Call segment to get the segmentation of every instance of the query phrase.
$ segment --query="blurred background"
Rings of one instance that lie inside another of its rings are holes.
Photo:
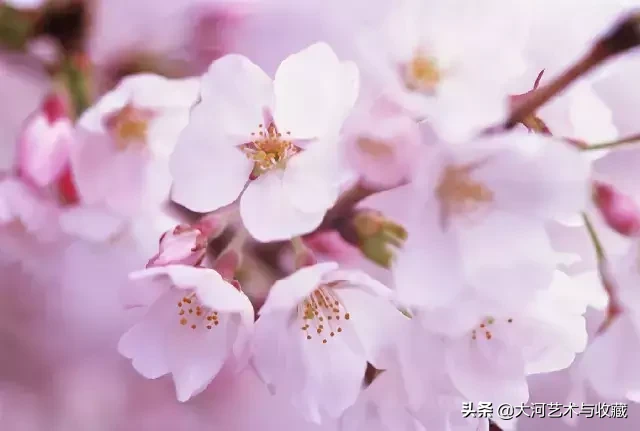
[[[271,395],[254,374],[247,372],[233,379],[224,374],[202,394],[185,404],[177,402],[170,378],[147,380],[136,373],[128,360],[117,354],[117,341],[135,317],[122,308],[117,289],[128,282],[128,272],[143,267],[157,248],[159,235],[189,214],[177,214],[150,226],[137,234],[106,245],[80,241],[70,244],[49,246],[33,243],[13,230],[0,231],[0,431],[117,431],[140,430],[169,431],[212,430],[300,430],[337,429],[333,423],[321,427],[305,423],[285,401]],[[70,91],[74,110],[79,111],[108,91],[127,75],[150,72],[176,78],[200,75],[215,58],[231,52],[245,54],[272,76],[281,59],[316,41],[325,39],[343,59],[353,57],[357,46],[349,31],[353,24],[374,27],[392,1],[336,0],[315,1],[265,0],[111,0],[61,1],[16,0],[0,2],[0,172],[11,171],[22,126],[55,86],[63,85]],[[570,397],[569,372],[560,372],[532,379],[532,402],[584,402]],[[640,425],[640,408],[631,405],[628,420],[583,419],[576,425],[582,430],[636,430]],[[258,302],[275,275],[261,260],[255,259],[257,277],[247,282],[247,288]],[[517,425],[520,430],[569,429],[569,425],[560,419],[524,420]]]

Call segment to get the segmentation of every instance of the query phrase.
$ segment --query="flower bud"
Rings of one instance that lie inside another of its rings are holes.
[[[358,246],[365,256],[379,265],[388,268],[391,266],[394,256],[395,248],[402,247],[408,235],[406,229],[400,225],[384,217],[380,212],[371,210],[364,210],[356,213],[353,218],[352,223]]]
[[[152,258],[148,261],[147,268],[157,266],[164,266],[172,264],[180,264],[194,266],[198,265],[205,257],[208,242],[206,237],[199,229],[186,225],[178,225],[172,230],[165,232],[161,237],[159,243],[159,252]]]
[[[234,280],[236,272],[240,266],[242,257],[241,252],[238,248],[233,247],[229,247],[217,258],[213,266],[213,267],[225,280]]]
[[[327,231],[320,231],[306,236],[304,240],[306,245],[314,252],[321,255],[330,260],[342,263],[355,262],[361,257],[360,250],[343,239],[339,232],[332,230]]]
[[[17,171],[21,177],[39,187],[45,187],[58,180],[69,164],[69,158],[70,148],[73,137],[73,125],[68,116],[68,112],[64,98],[59,94],[53,93],[46,97],[40,109],[27,119],[18,141],[17,162]]]
[[[593,187],[593,198],[596,205],[608,226],[620,234],[626,236],[638,236],[640,233],[640,208],[632,198],[616,189],[611,185],[604,183],[596,182]]]

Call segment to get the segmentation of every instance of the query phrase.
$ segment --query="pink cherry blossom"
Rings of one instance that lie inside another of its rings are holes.
[[[577,150],[559,141],[514,131],[507,135],[479,139],[464,145],[434,147],[426,151],[425,162],[421,169],[423,175],[414,182],[415,196],[420,196],[420,202],[404,204],[414,217],[409,227],[409,239],[398,256],[394,270],[398,292],[403,301],[424,306],[443,306],[449,304],[466,285],[474,286],[488,295],[504,299],[505,295],[518,302],[550,282],[556,261],[545,230],[545,222],[564,215],[577,213],[586,206],[589,193],[589,164]],[[510,282],[514,288],[506,293],[500,286]]]
[[[18,142],[17,169],[20,176],[38,187],[46,187],[61,176],[69,161],[69,151],[73,137],[73,125],[69,117],[65,103],[61,96],[54,93],[50,95],[43,101],[41,110],[35,112],[27,121]]]
[[[480,130],[499,121],[507,112],[510,80],[522,72],[524,68],[522,53],[526,39],[527,20],[522,12],[510,5],[493,1],[481,7],[473,1],[462,0],[451,2],[404,0],[396,3],[382,29],[370,30],[368,35],[363,35],[363,49],[367,51],[369,60],[366,68],[372,76],[373,85],[386,96],[399,103],[415,116],[427,120],[443,138],[456,141],[466,140]],[[498,43],[505,48],[497,53],[494,48]],[[509,33],[510,37],[506,41],[502,35]],[[494,13],[498,8],[501,12],[499,16]]]
[[[168,161],[179,134],[187,124],[190,108],[196,101],[199,89],[198,79],[170,80],[156,75],[138,75],[126,79],[115,89],[106,95],[79,119],[74,142],[71,152],[71,164],[79,194],[83,205],[65,213],[62,223],[66,232],[96,239],[103,239],[122,229],[123,225],[132,218],[146,211],[155,211],[160,204],[168,199],[171,182]],[[79,220],[94,220],[94,228],[89,229]],[[104,233],[95,228],[100,225],[108,227]]]
[[[391,361],[393,329],[406,318],[391,304],[391,291],[373,279],[358,271],[339,271],[337,263],[327,262],[304,268],[279,281],[273,286],[256,322],[253,362],[262,379],[276,392],[289,398],[308,420],[318,423],[325,417],[336,418],[355,402],[359,394],[367,362],[382,368]]]
[[[253,309],[247,297],[213,270],[180,265],[171,265],[144,270],[131,275],[135,279],[163,278],[148,286],[141,286],[139,292],[133,292],[141,303],[135,304],[148,306],[145,316],[121,338],[118,347],[120,353],[131,360],[135,369],[146,378],[154,379],[170,373],[174,380],[178,401],[186,401],[206,388],[226,362],[246,358],[245,351],[253,325]]]
[[[197,212],[213,211],[231,203],[241,195],[240,210],[243,222],[252,236],[262,242],[287,239],[312,231],[319,225],[326,211],[338,197],[341,177],[337,145],[337,135],[358,94],[358,73],[354,63],[340,62],[328,44],[318,43],[284,59],[273,80],[247,58],[237,55],[228,55],[214,62],[202,81],[202,101],[194,108],[190,120],[171,159],[171,171],[174,179],[173,200]],[[236,83],[230,87],[229,80]]]

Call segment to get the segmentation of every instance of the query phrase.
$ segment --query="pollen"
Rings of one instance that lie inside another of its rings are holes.
[[[301,148],[295,145],[290,138],[290,132],[281,133],[273,122],[266,126],[258,124],[258,131],[251,134],[251,141],[240,146],[240,148],[250,160],[254,162],[254,168],[252,176],[257,177],[266,172],[276,169],[283,168],[291,157],[301,151]]]
[[[308,340],[316,339],[322,340],[322,344],[328,344],[327,334],[331,338],[343,332],[343,328],[338,324],[341,317],[345,320],[350,320],[351,316],[335,293],[331,291],[331,286],[327,285],[323,285],[310,294],[298,307],[298,316],[303,322],[301,329]]]
[[[435,90],[442,79],[442,72],[435,59],[435,58],[425,55],[421,52],[417,52],[409,63],[405,68],[405,84],[409,90],[431,93]]]
[[[199,301],[194,292],[190,294],[186,295],[178,302],[178,313],[180,325],[189,327],[190,329],[195,330],[201,327],[210,330],[219,325],[219,321],[218,312],[210,309],[199,303]]]
[[[149,122],[154,117],[154,112],[148,109],[137,108],[131,104],[127,104],[121,109],[107,117],[105,121],[105,125],[112,135],[117,149],[122,151],[135,146],[139,147],[146,145],[146,141],[148,136]]]
[[[436,189],[435,194],[441,205],[444,218],[447,218],[453,215],[464,215],[477,211],[487,204],[493,201],[494,197],[493,192],[483,184],[473,179],[470,174],[476,166],[447,166]]]

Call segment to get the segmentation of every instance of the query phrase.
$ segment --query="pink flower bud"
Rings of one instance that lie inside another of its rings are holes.
[[[342,263],[348,263],[355,262],[362,257],[358,248],[350,244],[343,239],[339,232],[332,230],[330,231],[321,231],[310,235],[304,238],[305,244],[313,251],[328,259]]]
[[[637,236],[640,232],[640,209],[633,199],[617,190],[611,185],[605,183],[597,182],[594,185],[594,202],[608,225],[614,230],[620,234],[626,236]]]
[[[16,167],[19,175],[24,179],[39,187],[45,187],[56,181],[63,173],[69,162],[69,152],[73,134],[73,125],[67,114],[67,109],[63,98],[58,94],[53,93],[45,98],[40,109],[27,119],[18,142],[17,163]]]
[[[178,225],[172,230],[165,232],[161,237],[159,243],[159,252],[152,258],[148,262],[147,267],[164,266],[172,264],[179,264],[195,266],[199,264],[205,256],[207,247],[207,237],[198,229],[184,225]]]
[[[240,250],[231,247],[225,250],[216,260],[213,267],[224,279],[228,280],[232,280],[235,278],[235,274],[240,265],[241,261],[241,255]]]

